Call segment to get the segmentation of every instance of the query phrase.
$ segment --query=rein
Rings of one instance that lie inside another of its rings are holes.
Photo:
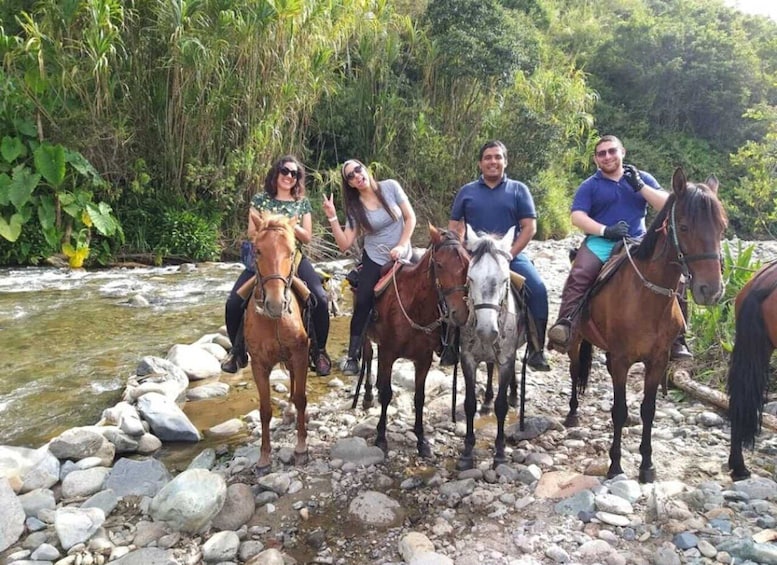
[[[444,322],[448,320],[449,314],[445,300],[445,297],[458,291],[464,292],[468,291],[466,285],[459,285],[446,289],[442,288],[437,277],[434,256],[435,246],[431,246],[430,251],[430,263],[431,277],[434,282],[438,300],[437,304],[439,315],[434,321],[427,325],[421,325],[415,322],[408,314],[402,302],[398,289],[398,285],[396,279],[396,273],[397,269],[392,269],[392,281],[395,291],[396,299],[402,313],[409,324],[414,329],[429,334],[435,330]],[[446,247],[459,246],[460,243],[453,241],[445,241],[439,245],[439,249]]]

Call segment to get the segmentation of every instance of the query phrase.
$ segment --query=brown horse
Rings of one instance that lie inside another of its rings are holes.
[[[415,429],[419,456],[431,457],[431,449],[424,435],[423,416],[426,377],[432,362],[433,353],[442,343],[442,322],[458,327],[466,322],[468,311],[466,303],[466,286],[469,257],[457,232],[439,229],[429,225],[431,243],[418,263],[404,267],[396,273],[391,283],[376,299],[373,319],[368,327],[363,354],[363,370],[367,373],[364,402],[367,406],[371,404],[372,396],[369,375],[372,358],[371,341],[378,344],[378,366],[377,385],[381,406],[381,414],[377,427],[376,445],[387,451],[388,447],[386,436],[387,409],[392,397],[391,379],[393,362],[400,357],[413,360],[415,368]]]
[[[738,294],[735,303],[736,337],[728,377],[727,389],[730,396],[729,415],[731,426],[731,442],[728,464],[734,481],[750,477],[750,472],[745,465],[742,452],[742,446],[754,447],[756,435],[760,432],[763,410],[769,380],[770,358],[777,345],[777,262],[772,262],[761,268],[742,289]]]
[[[267,473],[271,468],[270,430],[269,426],[272,415],[269,374],[272,368],[282,361],[290,372],[290,397],[296,409],[297,431],[297,443],[294,451],[296,464],[304,464],[307,460],[305,412],[307,403],[306,392],[307,366],[309,342],[303,323],[301,304],[292,290],[292,285],[297,248],[293,228],[295,222],[284,216],[252,213],[249,234],[255,252],[257,280],[246,311],[244,326],[246,346],[251,359],[251,367],[259,396],[262,433],[260,456],[255,472],[260,475]]]
[[[578,394],[584,393],[591,367],[592,344],[606,351],[607,367],[612,379],[614,394],[612,412],[614,431],[607,477],[611,478],[621,473],[621,440],[623,427],[627,419],[626,384],[628,370],[636,362],[644,362],[644,394],[640,412],[643,426],[640,448],[642,459],[639,471],[639,482],[653,482],[655,478],[651,440],[657,390],[664,378],[669,361],[671,345],[683,327],[684,321],[678,301],[678,286],[683,275],[688,279],[694,301],[702,305],[716,304],[722,293],[720,243],[727,221],[725,212],[717,197],[718,180],[712,175],[704,184],[690,184],[681,168],[677,168],[672,177],[672,193],[635,251],[629,253],[612,276],[590,299],[579,328],[573,330],[569,351],[572,382],[570,409],[565,422],[567,426],[577,425]]]

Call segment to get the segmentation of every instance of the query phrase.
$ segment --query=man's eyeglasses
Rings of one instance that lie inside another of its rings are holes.
[[[295,169],[290,169],[284,166],[279,169],[279,172],[281,175],[288,176],[295,179],[299,178],[299,171]]]
[[[596,151],[595,155],[599,158],[603,158],[608,155],[613,156],[614,156],[619,153],[620,149],[619,147],[609,147],[611,148],[600,150],[601,151]]]
[[[356,174],[361,174],[365,168],[361,165],[356,165],[350,172],[345,175],[346,180],[349,181],[353,180]]]

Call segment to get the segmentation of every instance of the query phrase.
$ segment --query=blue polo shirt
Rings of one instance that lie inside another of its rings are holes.
[[[477,180],[464,185],[459,191],[454,201],[451,212],[451,220],[458,221],[464,221],[468,224],[477,232],[485,232],[503,235],[512,227],[516,227],[516,237],[520,230],[520,220],[528,218],[536,218],[537,214],[533,200],[528,188],[524,183],[510,179],[505,175],[500,183],[492,189],[485,182],[482,176]]]
[[[584,181],[579,187],[574,196],[571,211],[582,211],[596,221],[604,225],[612,225],[624,219],[630,227],[629,232],[630,237],[641,238],[646,232],[645,220],[648,204],[640,192],[635,192],[624,178],[614,181],[605,177],[599,169],[595,174]],[[640,176],[647,185],[657,189],[661,188],[655,178],[648,173],[640,170]]]

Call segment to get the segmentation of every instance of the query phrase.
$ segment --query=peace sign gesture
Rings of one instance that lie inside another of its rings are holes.
[[[334,200],[334,195],[330,194],[328,197],[325,193],[323,196],[323,209],[328,219],[329,218],[336,217],[336,210]]]

